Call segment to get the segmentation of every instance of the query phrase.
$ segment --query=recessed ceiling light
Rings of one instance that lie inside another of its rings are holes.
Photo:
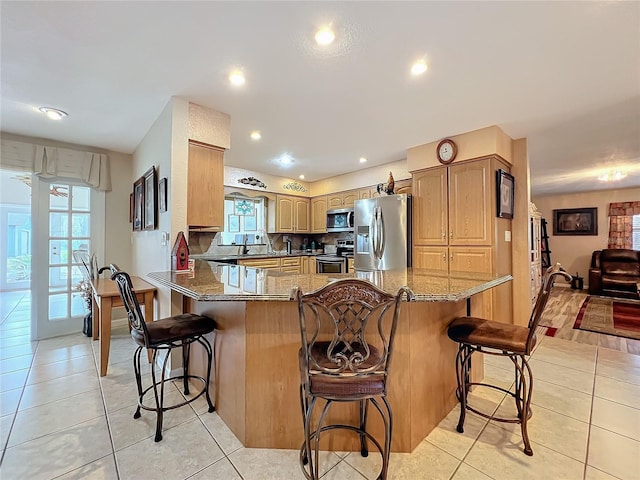
[[[230,73],[229,78],[230,83],[235,86],[241,86],[245,84],[246,80],[244,74],[241,70],[235,70]]]
[[[416,75],[416,76],[424,73],[428,69],[427,65],[425,61],[421,59],[417,61],[412,65],[411,70],[412,75]]]
[[[333,42],[335,38],[335,34],[330,26],[323,26],[317,31],[315,35],[315,39],[318,45],[328,45]]]
[[[299,179],[304,180],[305,177],[302,173],[300,176],[299,174]]]
[[[40,106],[39,111],[47,115],[48,118],[54,120],[60,120],[64,117],[68,115],[67,113],[61,110],[53,108],[45,107],[41,107]]]
[[[360,157],[359,161],[360,163],[364,163],[367,162],[367,158],[363,157]]]
[[[257,131],[252,131],[250,135],[251,139],[255,140],[259,140],[261,139],[261,135],[260,131],[259,131],[255,130]]]

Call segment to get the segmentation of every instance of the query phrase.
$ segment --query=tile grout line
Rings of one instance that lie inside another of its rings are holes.
[[[3,445],[2,454],[0,457],[0,465],[3,465],[5,455],[7,450],[12,431],[16,420],[18,409],[22,400],[24,393],[26,382],[28,378],[32,368],[35,357],[35,352],[33,352],[31,362],[29,366],[29,371],[25,380],[25,385],[23,385],[21,391],[20,396],[16,405],[15,409],[12,414],[13,416],[5,444]],[[37,352],[38,345],[36,345],[36,350]]]
[[[583,474],[583,479],[586,480],[587,470],[588,466],[589,452],[591,440],[591,432],[593,416],[594,401],[595,395],[597,376],[597,368],[599,353],[599,347],[596,347],[596,354],[594,370],[593,375],[593,384],[591,398],[591,404],[590,409],[588,430],[586,450],[585,451],[585,456]]]

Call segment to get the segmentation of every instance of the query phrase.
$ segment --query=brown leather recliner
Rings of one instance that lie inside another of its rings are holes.
[[[605,249],[594,251],[592,255],[591,267],[589,271],[589,294],[639,299],[638,289],[640,285],[640,251],[625,249]]]

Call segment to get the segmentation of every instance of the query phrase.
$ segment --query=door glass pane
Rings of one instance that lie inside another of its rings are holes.
[[[72,189],[72,210],[77,211],[89,211],[90,203],[90,190],[88,187],[84,187],[74,186]]]
[[[72,240],[71,245],[72,243],[72,251],[81,250],[86,252],[89,253],[91,252],[90,247],[90,241],[87,237],[86,239],[76,239]]]
[[[49,292],[57,291],[67,288],[68,282],[67,284],[68,279],[69,269],[67,266],[62,267],[49,267]]]
[[[72,216],[72,237],[88,237],[90,229],[90,214],[86,214],[74,213]]]
[[[51,184],[49,194],[49,201],[50,209],[55,210],[69,210],[69,198],[68,200],[69,185]]]
[[[83,316],[88,313],[87,306],[81,294],[79,293],[73,293],[71,299],[71,316]]]
[[[69,217],[67,213],[51,212],[50,215],[50,229],[49,236],[54,237],[67,237],[69,233],[69,229],[68,222]]]
[[[68,259],[68,240],[50,240],[49,251],[49,263],[55,265],[66,263]]]
[[[49,320],[58,319],[66,319],[68,316],[68,307],[67,309],[69,295],[66,292],[65,294],[49,295]]]
[[[72,287],[77,285],[79,282],[83,280],[83,276],[81,271],[79,267],[77,266],[73,266],[72,269],[72,276],[71,283]]]

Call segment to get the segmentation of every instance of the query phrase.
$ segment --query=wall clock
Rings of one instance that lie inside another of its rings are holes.
[[[446,165],[451,163],[455,158],[457,154],[457,146],[453,140],[449,139],[442,139],[437,146],[436,152],[439,162]]]

